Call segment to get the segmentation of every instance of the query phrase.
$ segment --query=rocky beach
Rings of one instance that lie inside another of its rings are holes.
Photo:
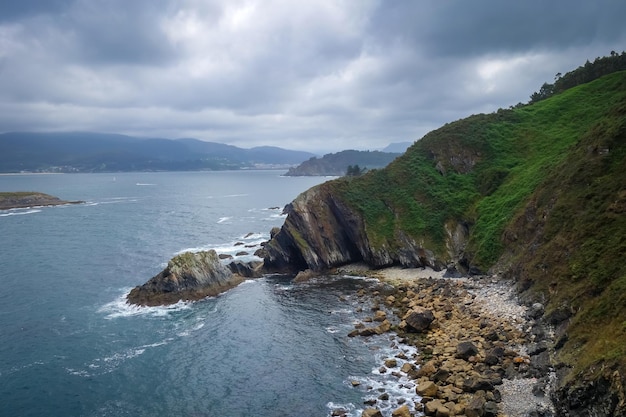
[[[526,306],[519,302],[512,283],[497,276],[481,276],[448,278],[444,271],[416,268],[391,268],[371,270],[360,264],[337,269],[337,274],[375,277],[381,281],[380,289],[372,294],[360,293],[364,303],[372,302],[372,317],[361,323],[357,323],[351,337],[362,337],[389,332],[396,332],[402,342],[417,347],[417,353],[412,357],[387,358],[378,370],[411,381],[403,384],[415,389],[415,397],[398,400],[391,416],[404,417],[419,412],[432,416],[503,417],[554,416],[554,408],[550,400],[550,392],[554,379],[550,358],[551,332],[542,323],[543,306],[539,304]],[[375,392],[377,399],[367,401],[363,416],[383,416],[376,405],[389,397],[387,393]],[[334,415],[342,415],[342,410],[336,410]]]

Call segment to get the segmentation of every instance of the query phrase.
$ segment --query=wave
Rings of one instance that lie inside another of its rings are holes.
[[[159,342],[129,348],[120,352],[116,352],[108,356],[94,359],[93,361],[84,365],[84,369],[65,368],[70,375],[73,375],[87,378],[96,375],[102,375],[110,373],[114,371],[127,360],[135,358],[143,354],[148,348],[152,348],[165,345],[174,339],[170,338]]]
[[[136,183],[136,186],[155,186],[158,184],[148,183]]]
[[[343,383],[363,391],[364,400],[377,400],[377,406],[384,415],[390,415],[391,411],[399,407],[402,403],[398,399],[404,399],[403,403],[408,405],[412,413],[417,412],[412,405],[420,402],[421,398],[415,393],[415,382],[405,373],[401,371],[403,364],[411,361],[417,354],[417,349],[413,346],[402,343],[397,335],[390,340],[382,334],[380,337],[374,336],[366,343],[383,344],[375,356],[379,366],[373,368],[369,376],[350,376]],[[389,368],[383,366],[386,359],[395,359],[396,366]],[[381,391],[389,394],[389,400],[380,400]]]
[[[28,209],[25,211],[11,211],[4,213],[0,213],[0,217],[4,217],[20,215],[24,215],[37,213],[43,211],[39,209]]]
[[[237,239],[228,243],[216,244],[210,244],[199,246],[184,248],[174,253],[175,256],[183,253],[190,252],[194,253],[211,250],[215,250],[218,254],[230,256],[234,259],[240,259],[245,261],[258,260],[262,259],[254,255],[254,252],[260,248],[262,243],[266,242],[269,238],[269,235],[262,233],[249,233]],[[242,252],[245,252],[246,254],[237,255]]]
[[[230,198],[245,197],[250,195],[248,194],[232,194],[228,195],[210,196],[205,197],[210,199],[219,198]]]
[[[189,329],[184,330],[181,332],[177,333],[177,336],[182,337],[186,337],[192,334],[192,333],[201,329],[205,326],[205,323],[198,323],[198,324]]]
[[[219,224],[226,222],[232,219],[232,217],[222,217],[216,222]]]
[[[163,317],[171,314],[172,313],[190,309],[192,303],[180,301],[175,304],[164,306],[156,306],[152,307],[148,306],[139,306],[127,303],[126,298],[132,288],[125,288],[123,294],[122,294],[114,300],[105,304],[96,311],[99,313],[105,314],[105,318],[110,320],[122,317],[145,316]]]

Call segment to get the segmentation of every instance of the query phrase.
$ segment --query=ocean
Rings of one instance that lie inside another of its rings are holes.
[[[371,314],[371,301],[356,294],[361,289],[372,290],[381,284],[365,278],[321,277],[302,284],[294,284],[289,276],[272,275],[246,282],[217,297],[164,307],[138,307],[125,304],[125,294],[161,271],[169,259],[181,252],[213,249],[245,260],[254,258],[253,250],[269,237],[270,229],[283,223],[282,207],[308,188],[327,179],[318,177],[282,177],[282,171],[233,171],[90,174],[37,174],[0,176],[0,191],[40,191],[67,200],[84,200],[83,204],[0,211],[0,416],[329,416],[341,408],[350,416],[360,416],[365,401],[377,398],[386,391],[392,398],[377,403],[387,417],[403,397],[410,405],[414,399],[413,386],[406,378],[379,368],[386,357],[415,355],[414,348],[402,345],[394,335],[348,338],[356,323]]]

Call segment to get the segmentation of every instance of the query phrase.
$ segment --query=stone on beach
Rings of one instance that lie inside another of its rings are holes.
[[[434,315],[432,311],[422,307],[416,307],[408,313],[404,318],[404,320],[409,327],[413,330],[417,332],[422,332],[428,329],[431,324],[434,320]]]

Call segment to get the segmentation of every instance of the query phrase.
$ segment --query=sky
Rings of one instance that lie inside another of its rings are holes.
[[[471,0],[4,0],[0,2],[0,131],[86,131],[118,133],[144,137],[180,138],[188,137],[246,147],[266,145],[322,153],[346,149],[375,150],[394,142],[412,142],[444,124],[477,113],[489,113],[527,100],[545,82],[553,82],[555,74],[569,72],[589,60],[626,50],[626,1],[620,0]]]

